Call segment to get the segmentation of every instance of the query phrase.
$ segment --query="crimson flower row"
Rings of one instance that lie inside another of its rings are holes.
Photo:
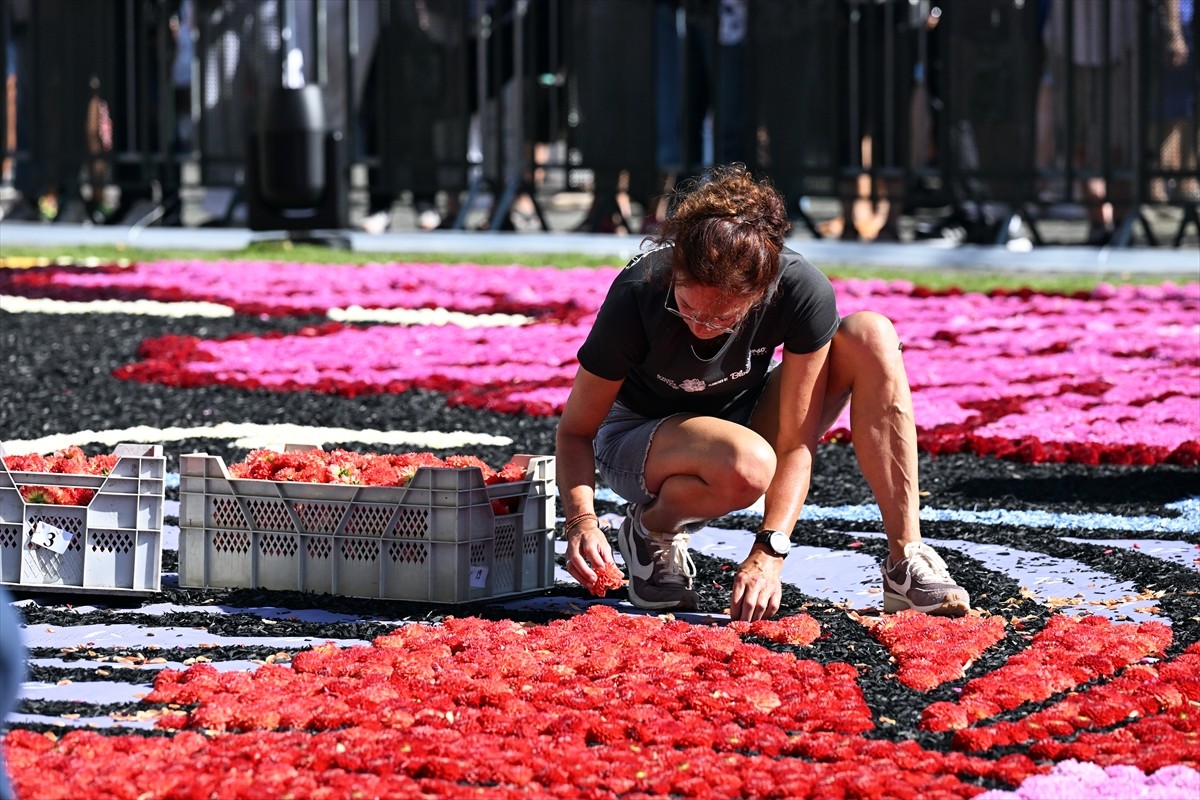
[[[1161,623],[1115,623],[1103,617],[1073,617],[1056,614],[1032,640],[1029,647],[1011,657],[1003,667],[967,682],[958,702],[935,702],[922,712],[921,727],[931,731],[948,731],[964,728],[973,723],[1029,702],[1038,702],[1088,681],[1113,675],[1120,669],[1145,657],[1161,655],[1172,640],[1171,628]]]

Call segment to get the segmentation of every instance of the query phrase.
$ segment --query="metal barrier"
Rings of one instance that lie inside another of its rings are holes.
[[[980,0],[974,3],[949,5],[938,24],[943,65],[939,91],[943,107],[939,137],[944,185],[956,208],[971,216],[982,229],[981,237],[1003,243],[1025,200],[1034,197],[1035,173],[1035,113],[1042,60],[1035,3],[1015,3],[1010,0]]]
[[[738,159],[771,178],[793,202],[792,212],[818,236],[833,233],[806,216],[803,198],[838,198],[848,226],[863,203],[884,230],[898,212],[925,209],[967,226],[973,240],[1002,242],[1023,225],[1039,244],[1042,219],[1070,213],[1090,222],[1093,243],[1157,242],[1142,209],[1173,204],[1185,211],[1174,245],[1199,218],[1196,0],[976,0],[939,5],[931,0],[492,0],[469,3],[389,0],[6,0],[0,7],[0,39],[9,69],[5,104],[0,104],[5,196],[41,201],[40,214],[60,218],[144,224],[234,224],[244,182],[248,140],[265,88],[294,80],[322,86],[332,124],[344,133],[350,171],[380,204],[445,194],[456,227],[465,227],[465,211],[491,196],[489,227],[504,228],[522,195],[535,202],[557,188],[607,192],[623,172],[634,200],[648,204],[672,176],[691,174],[707,164]]]
[[[114,191],[134,192],[153,176],[149,164],[157,154],[158,127],[149,113],[159,102],[148,53],[153,45],[153,7],[131,0],[119,4],[79,3],[68,0],[10,1],[4,4],[0,30],[0,48],[7,58],[6,102],[0,105],[0,130],[3,134],[4,183],[39,203],[41,212],[48,217],[103,221],[110,212]]]
[[[615,195],[622,171],[628,174],[635,194],[646,200],[654,190],[656,173],[656,112],[658,100],[655,76],[656,3],[643,0],[614,0],[603,3],[571,2],[564,4],[570,47],[566,54],[567,96],[567,144],[571,166],[592,170],[595,192],[601,198]],[[606,211],[617,212],[614,205]]]
[[[466,3],[425,3],[414,0],[384,0],[381,6],[380,31],[369,93],[376,104],[366,130],[372,137],[363,150],[378,156],[381,170],[375,181],[378,190],[395,196],[406,189],[419,196],[434,196],[438,191],[461,192],[468,188],[468,137],[472,107],[472,91],[476,81],[471,71],[476,57],[477,36],[471,24]]]
[[[749,34],[753,42],[748,59],[748,89],[749,127],[754,133],[754,162],[792,200],[812,195],[836,196],[842,166],[850,131],[842,131],[844,118],[848,115],[848,94],[838,90],[838,79],[849,74],[829,68],[844,61],[848,38],[833,35],[838,28],[838,15],[844,10],[835,4],[793,3],[782,0],[767,0],[751,4],[748,10]],[[801,79],[797,76],[822,76],[818,79]]]

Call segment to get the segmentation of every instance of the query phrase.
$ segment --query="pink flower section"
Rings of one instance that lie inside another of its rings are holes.
[[[617,269],[582,268],[566,270],[550,267],[449,265],[437,263],[381,263],[361,265],[302,264],[262,261],[168,261],[140,263],[124,269],[30,271],[11,277],[13,293],[31,297],[52,297],[60,299],[150,299],[169,302],[198,299],[228,305],[240,313],[276,316],[326,313],[329,309],[355,306],[376,309],[443,309],[468,313],[539,313],[570,317],[580,308],[597,309]]]
[[[905,343],[905,364],[914,392],[915,411],[926,449],[955,450],[967,432],[988,447],[1020,447],[1023,440],[1061,447],[1032,460],[1058,460],[1072,444],[1125,448],[1136,462],[1153,463],[1184,446],[1178,460],[1187,461],[1200,438],[1200,284],[1123,287],[1102,286],[1087,297],[963,294],[931,297],[904,284],[875,281],[839,281],[839,307],[843,314],[871,308],[892,317]],[[848,430],[848,416],[844,415],[834,429]],[[1099,453],[1098,460],[1124,460],[1110,453]]]
[[[992,790],[977,796],[975,800],[1073,800],[1080,798],[1123,800],[1134,798],[1141,800],[1176,800],[1200,796],[1200,772],[1185,765],[1165,766],[1149,776],[1134,766],[1118,765],[1103,767],[1091,763],[1069,760],[1054,766],[1049,774],[1033,776],[1027,779],[1014,791]]]
[[[1100,286],[1092,293],[1069,297],[1029,292],[933,293],[901,281],[835,280],[841,314],[874,309],[893,319],[900,334],[923,448],[935,452],[975,452],[1032,461],[1058,460],[1196,464],[1200,453],[1200,285]],[[519,313],[535,317],[535,323],[515,328],[325,326],[305,334],[198,342],[117,371],[124,377],[188,385],[203,383],[350,393],[400,391],[417,386],[448,392],[453,401],[504,411],[553,414],[560,412],[577,366],[575,356],[616,270],[392,264],[360,267],[255,263],[162,262],[104,275],[66,273],[56,278],[73,286],[165,293],[184,299],[224,300],[240,308],[316,311],[351,305]],[[844,416],[830,433],[835,439],[848,436],[848,417]],[[164,350],[150,341],[149,351]]]

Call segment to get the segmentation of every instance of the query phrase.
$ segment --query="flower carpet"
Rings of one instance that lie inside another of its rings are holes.
[[[359,267],[246,261],[164,262],[0,268],[0,331],[7,383],[0,397],[0,440],[9,454],[49,454],[75,445],[95,460],[121,442],[161,443],[168,462],[161,591],[137,597],[38,590],[2,573],[21,619],[28,673],[1,744],[18,798],[683,797],[1196,798],[1200,782],[1200,283],[1108,287],[1066,297],[1025,291],[935,292],[907,282],[835,280],[841,313],[870,308],[890,315],[902,335],[919,428],[923,532],[971,594],[977,611],[961,620],[881,613],[880,560],[886,552],[877,509],[856,469],[845,419],[821,446],[805,513],[794,533],[779,617],[754,624],[731,623],[725,613],[733,573],[762,512],[757,506],[715,521],[694,537],[701,609],[671,617],[636,612],[618,588],[599,599],[564,576],[547,590],[453,606],[288,590],[185,588],[178,583],[179,455],[202,451],[233,462],[269,443],[310,443],[364,453],[471,455],[499,468],[515,454],[553,454],[555,420],[569,389],[575,353],[616,270],[383,263]],[[615,524],[622,500],[600,485],[598,511]],[[0,518],[0,555],[9,558],[20,532]]]

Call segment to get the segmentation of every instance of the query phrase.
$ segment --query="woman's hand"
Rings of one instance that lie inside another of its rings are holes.
[[[615,566],[611,548],[607,538],[596,521],[591,520],[572,529],[567,536],[567,546],[565,557],[567,572],[584,587],[589,588],[595,586],[598,580],[597,569]]]
[[[733,585],[730,609],[731,620],[751,622],[773,616],[779,609],[781,601],[781,576],[783,559],[755,547],[740,566]]]

